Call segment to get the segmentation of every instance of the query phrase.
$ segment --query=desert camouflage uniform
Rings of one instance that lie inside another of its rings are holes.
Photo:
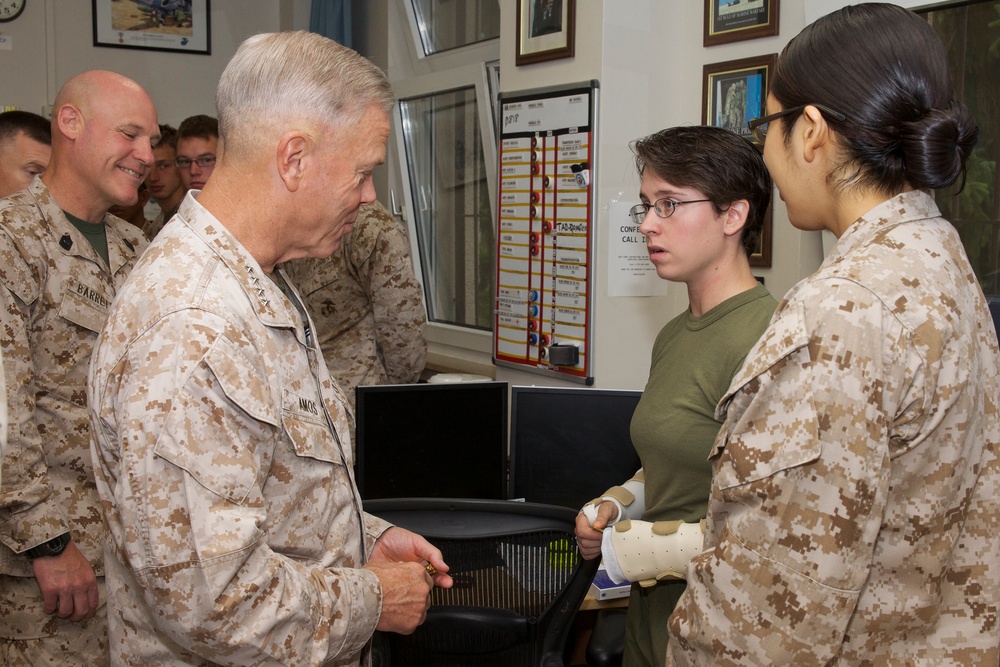
[[[116,301],[95,354],[90,380],[96,477],[111,533],[106,554],[112,664],[145,665],[273,665],[357,664],[381,614],[381,590],[375,573],[359,568],[388,524],[363,514],[352,476],[353,455],[343,394],[328,375],[296,294],[287,299],[251,256],[189,192],[173,222],[156,237]]]
[[[929,194],[911,191],[882,203],[847,230],[817,273],[791,289],[718,408],[726,420],[716,443],[706,552],[692,561],[687,589],[670,621],[669,665],[997,665],[1000,660],[1000,507],[1000,411],[1000,354],[990,315],[955,228],[942,218]]]
[[[319,341],[329,371],[345,391],[353,407],[356,385],[416,383],[424,367],[427,347],[424,335],[426,319],[421,287],[414,274],[405,231],[387,210],[377,202],[362,209],[357,222],[336,253],[330,259],[308,259],[289,262],[285,269],[302,294],[305,304],[317,325]]]
[[[2,462],[2,456],[6,445],[8,424],[5,380],[2,372],[0,374],[0,462]],[[2,490],[2,465],[0,465],[0,490]],[[2,368],[2,352],[0,352],[0,368]]]
[[[90,458],[90,424],[87,410],[86,383],[90,357],[114,295],[147,243],[138,229],[111,215],[105,217],[111,271],[83,235],[69,222],[38,177],[27,188],[0,201],[0,259],[2,339],[9,419],[9,442],[3,458],[4,480],[0,509],[0,638],[16,640],[36,639],[79,632],[81,625],[45,613],[30,561],[22,552],[68,531],[99,577],[103,576],[102,549],[106,537]],[[86,624],[105,641],[106,623],[103,605],[96,618]],[[80,664],[95,664],[89,655],[79,655]]]

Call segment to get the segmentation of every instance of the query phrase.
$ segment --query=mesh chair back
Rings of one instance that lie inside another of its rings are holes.
[[[421,534],[441,550],[455,582],[451,589],[434,588],[426,622],[410,636],[380,635],[381,664],[396,667],[424,666],[451,667],[474,665],[508,667],[563,664],[566,642],[576,612],[588,589],[597,561],[583,561],[578,554],[574,533],[576,511],[568,508],[507,501],[440,499],[395,499],[366,502],[366,511]]]

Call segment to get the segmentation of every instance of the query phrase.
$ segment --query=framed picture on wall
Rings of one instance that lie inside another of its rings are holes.
[[[210,55],[210,21],[209,0],[92,0],[93,10],[93,46],[142,49]]]
[[[779,31],[779,0],[705,0],[704,38],[703,45],[707,47],[719,44],[777,35]]]
[[[770,76],[776,64],[777,54],[761,56],[705,65],[703,71],[703,104],[702,108],[703,124],[728,129],[751,141],[751,134],[746,125],[750,120],[765,115],[765,105]],[[757,249],[750,257],[750,265],[754,267],[771,267],[773,206],[768,208]]]
[[[766,55],[705,65],[703,69],[703,99],[702,112],[704,124],[730,130],[746,138],[751,139],[747,124],[750,120],[765,115],[764,111],[769,78],[776,64],[777,54]]]
[[[772,266],[772,256],[773,214],[773,202],[766,210],[763,224],[756,248],[751,254],[749,258],[750,267],[769,268]]]
[[[517,0],[517,31],[515,64],[519,66],[574,56],[575,0]]]

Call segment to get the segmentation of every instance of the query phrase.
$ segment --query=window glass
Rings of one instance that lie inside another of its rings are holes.
[[[496,246],[475,85],[400,100],[401,124],[406,161],[405,173],[409,180],[429,321],[487,330],[492,326],[492,301],[495,277],[493,254]]]
[[[499,3],[495,0],[409,0],[412,4],[413,13],[424,54],[429,55],[443,51],[500,37],[500,18]]]
[[[963,191],[956,195],[952,189],[938,191],[935,196],[943,214],[958,230],[977,276],[986,294],[1000,294],[1000,192],[998,188],[1000,177],[1000,90],[996,74],[1000,69],[1000,0],[989,0],[921,12],[941,36],[948,50],[957,98],[967,105],[980,127],[979,141],[968,163],[967,179]]]

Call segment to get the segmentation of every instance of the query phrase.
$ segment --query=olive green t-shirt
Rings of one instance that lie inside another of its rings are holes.
[[[103,221],[99,223],[91,223],[62,211],[67,218],[73,225],[88,241],[94,249],[103,259],[106,265],[110,266],[109,254],[106,229],[105,225]]]
[[[645,509],[643,519],[649,521],[671,520],[698,521],[706,516],[712,470],[708,457],[721,424],[714,417],[715,408],[753,345],[766,329],[777,302],[761,284],[725,301],[699,317],[692,316],[689,310],[667,323],[659,333],[654,343],[649,379],[631,421],[631,436],[645,472]]]

